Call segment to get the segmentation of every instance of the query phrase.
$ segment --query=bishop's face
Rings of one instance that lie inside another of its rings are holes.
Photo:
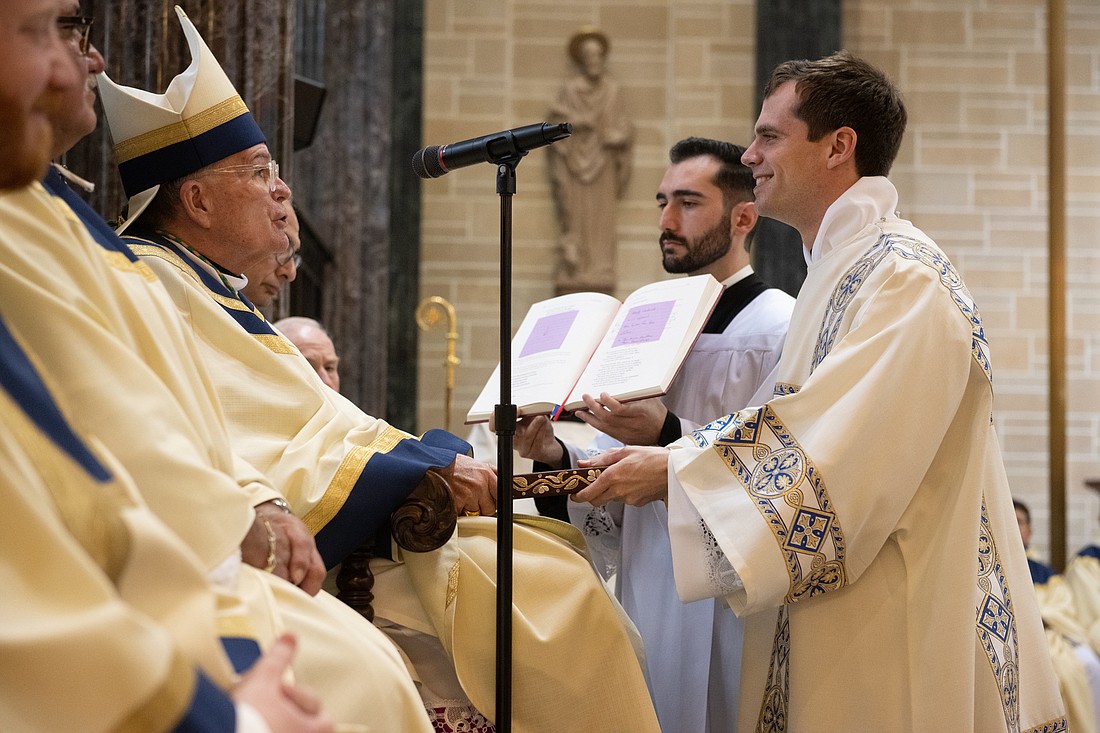
[[[268,165],[272,158],[265,143],[260,143],[214,164],[195,176],[208,193],[211,221],[215,224],[210,236],[219,246],[217,254],[203,252],[233,273],[245,273],[277,255],[284,255],[290,246],[287,233],[288,215],[284,203],[291,195],[289,187],[277,175],[273,180]]]

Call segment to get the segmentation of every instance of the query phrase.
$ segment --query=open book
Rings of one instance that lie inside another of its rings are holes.
[[[582,394],[597,396],[604,391],[619,400],[636,400],[665,394],[722,293],[722,285],[709,274],[652,283],[633,292],[624,302],[600,293],[573,293],[533,304],[512,340],[512,402],[518,406],[519,415],[553,414],[585,408]],[[500,369],[499,364],[466,416],[466,424],[488,421],[500,397]]]

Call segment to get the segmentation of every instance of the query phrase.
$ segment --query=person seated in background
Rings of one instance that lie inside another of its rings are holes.
[[[286,283],[294,282],[301,260],[300,250],[301,246],[299,220],[289,197],[283,202],[286,212],[286,234],[289,244],[284,251],[276,253],[269,258],[262,258],[247,268],[242,273],[248,282],[240,289],[250,302],[259,308],[269,307]]]
[[[1087,635],[1088,642],[1094,651],[1100,654],[1100,545],[1090,544],[1082,548],[1068,563],[1064,571],[1063,576],[1073,595],[1073,607],[1079,622]],[[1089,488],[1100,489],[1100,486],[1088,483]]]
[[[200,731],[204,733],[325,733],[333,728],[315,696],[281,679],[294,652],[294,637],[281,636],[243,678],[237,678],[217,632],[214,595],[198,558],[147,508],[126,472],[99,442],[77,432],[38,372],[41,357],[29,355],[0,316],[0,501],[0,575],[5,581],[0,610],[0,729],[7,731]],[[72,16],[59,18],[57,0],[13,0],[0,4],[0,153],[6,164],[0,168],[0,241],[5,241],[16,223],[7,217],[7,201],[33,188],[48,164],[53,135],[46,111],[62,89],[84,82],[68,47],[82,29]]]
[[[1030,509],[1024,502],[1013,499],[1013,504],[1022,540],[1026,551],[1029,570],[1034,584],[1039,585],[1045,584],[1056,575],[1053,568],[1033,557],[1030,548],[1032,533],[1032,527]]]
[[[314,319],[298,316],[292,316],[277,321],[274,325],[302,354],[321,380],[325,384],[336,392],[340,392],[339,358],[332,340],[322,324]]]
[[[1066,707],[1069,730],[1079,733],[1096,733],[1100,728],[1100,659],[1088,644],[1087,636],[1077,617],[1072,592],[1062,577],[1051,567],[1031,556],[1030,545],[1033,532],[1030,509],[1024,502],[1014,499],[1013,503],[1023,544],[1028,554],[1027,559],[1047,637],[1048,644],[1061,695]]]
[[[192,67],[171,82],[164,96],[122,87],[100,74],[98,87],[114,140],[120,173],[130,199],[125,242],[166,287],[187,329],[199,336],[199,354],[227,420],[233,450],[272,481],[315,536],[318,549],[329,569],[374,535],[430,469],[445,480],[462,517],[456,537],[438,552],[396,557],[385,583],[376,571],[374,607],[378,616],[419,634],[412,643],[432,645],[428,657],[448,660],[447,691],[431,686],[417,666],[424,703],[438,719],[465,720],[494,709],[495,665],[493,628],[483,620],[493,613],[496,521],[487,516],[495,512],[495,470],[462,454],[469,445],[447,433],[432,430],[420,440],[367,414],[324,384],[298,351],[240,293],[243,271],[287,249],[285,200],[291,195],[249,111],[186,15],[176,9],[192,54]],[[514,657],[532,665],[515,673],[513,713],[517,729],[546,730],[544,678],[560,681],[555,717],[560,730],[657,730],[634,646],[633,631],[579,549],[583,542],[562,529],[516,524]],[[216,105],[222,124],[192,137],[191,120],[204,117]],[[405,646],[409,657],[422,656],[424,646]],[[578,669],[575,660],[583,653],[587,663]]]

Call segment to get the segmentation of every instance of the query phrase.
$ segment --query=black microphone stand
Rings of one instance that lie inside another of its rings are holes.
[[[496,700],[495,723],[497,733],[511,733],[512,677],[513,519],[512,488],[514,471],[513,460],[513,446],[517,420],[517,407],[512,402],[511,327],[512,223],[512,198],[516,191],[516,169],[525,152],[500,160],[497,167],[496,189],[500,199],[500,317],[499,325],[500,403],[495,406],[494,415],[497,440],[497,595],[496,632]]]
[[[494,408],[495,430],[497,437],[497,582],[496,645],[496,695],[495,726],[497,733],[511,733],[512,706],[513,492],[513,447],[518,415],[517,407],[512,402],[511,325],[512,233],[512,198],[516,191],[516,167],[527,152],[526,147],[542,147],[569,136],[573,129],[569,123],[538,123],[442,147],[430,146],[413,155],[413,169],[420,178],[436,178],[452,169],[481,162],[492,162],[497,165],[497,192],[500,197],[500,318],[499,326],[500,384],[500,402]]]

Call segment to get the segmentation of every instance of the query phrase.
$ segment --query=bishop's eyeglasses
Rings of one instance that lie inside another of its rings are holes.
[[[95,18],[85,16],[59,16],[56,21],[59,35],[62,41],[68,43],[79,39],[79,49],[81,54],[86,56],[91,48],[90,33]]]
[[[258,173],[264,176],[270,192],[275,192],[279,175],[279,164],[274,158],[264,163],[238,165],[209,169],[202,172],[206,173],[220,173],[218,174],[230,173],[253,172]]]
[[[298,250],[295,250],[293,244],[290,244],[286,252],[275,255],[275,260],[278,268],[282,268],[292,261],[295,269],[300,267],[302,263],[302,256]]]

